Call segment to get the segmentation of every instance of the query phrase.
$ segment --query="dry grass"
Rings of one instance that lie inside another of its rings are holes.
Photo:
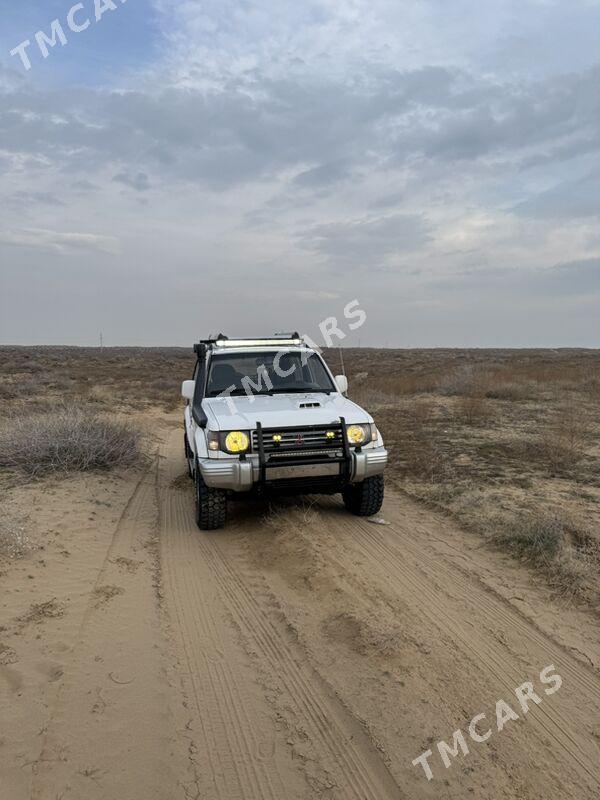
[[[564,545],[564,527],[557,517],[531,516],[517,518],[511,522],[504,521],[500,529],[495,536],[495,541],[518,557],[530,562],[537,567],[548,567],[557,557]]]
[[[0,557],[14,559],[23,556],[29,549],[29,543],[23,527],[15,520],[5,515],[0,518]]]
[[[17,408],[25,404],[30,407],[46,407],[49,403],[89,403],[111,412],[130,412],[158,406],[171,411],[179,405],[181,380],[191,377],[195,358],[191,349],[175,348],[112,348],[102,350],[95,348],[51,347],[30,348],[18,347],[0,347],[0,405]]]
[[[344,359],[353,369],[349,376],[351,397],[371,410],[390,450],[389,479],[410,496],[451,514],[464,525],[545,576],[554,590],[598,605],[600,566],[600,352],[576,350],[544,351],[355,351]],[[564,522],[569,518],[581,520],[577,524]]]
[[[597,572],[597,561],[600,550],[587,533],[578,529],[559,516],[548,516],[542,512],[537,514],[527,514],[508,520],[502,517],[493,530],[493,543],[545,574],[550,583],[561,595],[578,596],[584,593],[594,586]],[[585,542],[585,547],[580,544],[575,533]]]
[[[83,407],[73,406],[62,406],[24,416],[15,415],[5,420],[0,433],[0,466],[18,469],[31,476],[55,472],[84,471],[133,465],[139,457],[140,434],[131,424],[100,415]]]
[[[375,350],[363,348],[343,352],[350,384],[350,397],[372,412],[390,450],[389,479],[412,497],[435,505],[548,576],[552,585],[590,586],[600,570],[598,552],[600,545],[600,350]],[[67,403],[130,417],[156,409],[172,410],[180,407],[179,389],[181,381],[191,376],[194,360],[191,349],[148,349],[0,348],[0,415],[47,410],[50,404]],[[324,352],[335,374],[340,372],[339,351]],[[555,527],[552,520],[560,521],[560,548],[550,557]],[[583,521],[575,526],[561,521],[571,517]]]
[[[465,424],[470,426],[483,424],[490,417],[490,408],[488,403],[485,398],[477,394],[472,394],[459,398],[457,406],[458,414],[460,418]]]
[[[572,403],[558,410],[555,417],[546,428],[542,435],[541,449],[552,473],[561,473],[572,469],[583,459],[586,446],[590,438],[590,425],[585,410]]]

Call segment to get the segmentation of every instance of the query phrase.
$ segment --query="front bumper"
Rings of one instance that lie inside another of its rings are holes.
[[[257,454],[250,454],[243,460],[235,458],[219,459],[200,459],[198,463],[202,477],[207,486],[239,492],[249,491],[258,486],[271,486],[276,489],[279,483],[298,482],[305,481],[308,487],[313,480],[317,486],[320,480],[327,479],[334,487],[339,483],[340,490],[345,484],[361,482],[367,478],[384,472],[388,459],[388,453],[384,446],[349,451],[347,464],[304,463],[295,465],[261,468],[260,459]]]

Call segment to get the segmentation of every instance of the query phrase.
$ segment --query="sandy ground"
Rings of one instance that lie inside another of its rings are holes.
[[[529,573],[504,556],[481,546],[481,540],[390,490],[378,525],[349,516],[336,498],[318,498],[302,507],[279,502],[266,521],[266,504],[235,504],[228,528],[208,535],[194,528],[192,486],[184,475],[179,418],[163,416],[158,451],[144,468],[124,474],[77,477],[18,488],[9,493],[10,512],[28,515],[33,551],[2,569],[0,611],[0,798],[10,800],[192,800],[300,800],[387,800],[393,798],[600,798],[600,639],[597,621],[579,609],[557,604]],[[485,743],[468,742],[469,750],[444,767],[436,745],[483,712],[493,733]],[[515,687],[529,680],[543,700],[525,715],[516,699]],[[538,673],[552,663],[563,678],[561,690],[546,696]],[[520,716],[496,731],[495,703],[503,698]],[[430,748],[431,782],[411,761]]]

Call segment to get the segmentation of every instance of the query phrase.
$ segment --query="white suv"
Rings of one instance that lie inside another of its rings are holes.
[[[182,383],[182,395],[187,401],[185,412],[185,452],[190,476],[195,480],[196,520],[199,528],[206,530],[219,528],[226,523],[228,498],[244,493],[282,492],[288,494],[341,493],[346,509],[359,516],[372,516],[380,510],[384,493],[383,473],[387,463],[387,452],[372,417],[359,406],[346,398],[348,384],[345,376],[334,377],[318,352],[310,347],[296,334],[282,338],[231,340],[224,336],[202,341],[194,347],[197,361],[193,379]]]

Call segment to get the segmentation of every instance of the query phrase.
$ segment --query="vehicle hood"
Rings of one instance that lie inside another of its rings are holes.
[[[344,417],[348,424],[373,422],[372,417],[359,406],[340,394],[307,393],[305,394],[289,394],[242,396],[229,398],[206,398],[202,404],[209,421],[209,428],[219,430],[255,430],[259,421],[266,428],[278,428],[319,425],[329,425]],[[318,403],[319,407],[305,408],[301,407],[307,403]]]

